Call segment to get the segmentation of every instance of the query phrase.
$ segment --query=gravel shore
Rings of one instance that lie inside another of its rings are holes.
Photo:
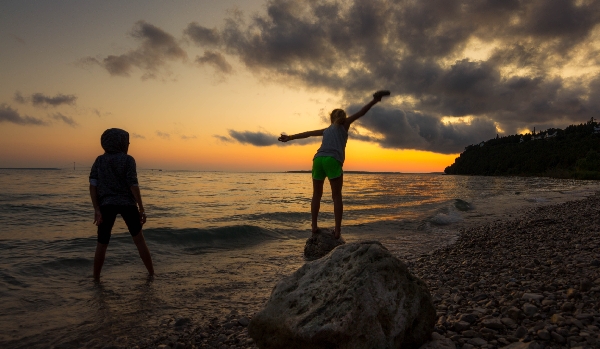
[[[529,348],[600,348],[600,194],[586,199],[538,208],[522,213],[519,217],[463,230],[456,243],[407,263],[412,271],[427,283],[433,297],[438,317],[435,331],[453,341],[457,348],[500,348],[514,342],[530,343]],[[247,326],[252,314],[239,314],[234,312],[223,318],[215,318],[200,325],[195,324],[188,319],[174,319],[170,330],[146,341],[140,348],[257,348],[248,336]]]

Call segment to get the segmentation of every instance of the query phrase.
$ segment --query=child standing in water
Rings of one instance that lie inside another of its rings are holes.
[[[373,100],[367,104],[358,112],[348,117],[343,109],[336,109],[331,112],[330,117],[331,124],[328,128],[291,135],[283,134],[277,139],[282,142],[287,142],[291,140],[306,138],[313,136],[323,136],[322,143],[313,159],[312,175],[313,179],[313,194],[311,203],[312,231],[314,234],[318,229],[317,220],[320,207],[320,203],[323,192],[324,179],[327,177],[330,183],[334,205],[334,212],[335,222],[334,235],[337,240],[341,234],[341,226],[343,211],[342,193],[343,179],[343,172],[342,168],[345,158],[345,149],[348,137],[348,131],[351,124],[358,119],[366,114],[372,106],[381,101],[382,97],[390,94],[389,91],[382,90],[376,92],[373,96]]]
[[[129,143],[129,134],[124,130],[113,128],[105,131],[101,137],[101,146],[106,152],[102,155],[98,156],[93,165],[89,177],[91,198],[95,212],[94,222],[98,227],[97,233],[98,237],[94,261],[93,274],[95,280],[99,280],[112,230],[117,214],[121,215],[125,222],[137,248],[140,256],[150,276],[154,276],[154,271],[151,256],[142,232],[142,227],[146,219],[137,177],[135,159],[127,154]]]

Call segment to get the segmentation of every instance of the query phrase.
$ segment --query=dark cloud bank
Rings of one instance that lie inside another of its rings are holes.
[[[187,40],[205,51],[193,61],[200,65],[209,65],[224,75],[234,71],[227,59],[236,59],[260,77],[288,84],[332,91],[343,94],[348,112],[356,111],[373,91],[383,88],[391,90],[396,98],[383,103],[360,121],[362,129],[351,136],[390,148],[415,149],[446,153],[461,152],[464,146],[497,136],[498,128],[510,135],[522,129],[561,127],[600,116],[600,76],[595,73],[570,79],[556,74],[557,69],[566,65],[579,69],[575,62],[596,69],[600,64],[596,42],[600,39],[600,0],[402,0],[268,0],[264,12],[248,17],[234,10],[221,26],[211,29],[197,22],[189,23],[182,33]],[[136,66],[150,78],[169,61],[186,60],[188,56],[173,36],[142,20],[135,25],[132,34],[141,44],[129,53],[99,59],[88,57],[87,61],[103,66],[111,75],[129,75]],[[276,136],[261,132],[231,130],[228,136],[215,136],[222,140],[262,146],[277,144]],[[468,52],[475,42],[486,47],[488,52],[479,59]],[[466,116],[469,122],[441,122],[450,120]]]
[[[380,143],[383,147],[428,150],[444,153],[460,152],[466,145],[494,137],[497,133],[496,125],[509,135],[523,128],[563,127],[571,123],[578,123],[600,115],[600,76],[585,76],[575,81],[555,75],[555,69],[576,60],[598,63],[594,46],[600,15],[600,1],[538,0],[482,0],[380,1],[376,0],[324,1],[271,0],[267,2],[266,11],[249,19],[236,12],[220,28],[207,28],[198,23],[190,23],[183,33],[195,44],[205,49],[208,55],[218,55],[220,62],[226,62],[223,55],[238,58],[249,70],[276,80],[339,92],[352,104],[362,103],[369,94],[378,89],[388,88],[398,97],[395,107],[385,103],[360,121],[369,135],[357,138]],[[230,131],[230,136],[239,142],[260,145],[274,144],[273,136],[261,133]],[[484,60],[467,59],[465,50],[473,40],[493,46]],[[460,117],[469,116],[470,122],[442,123],[442,117]]]

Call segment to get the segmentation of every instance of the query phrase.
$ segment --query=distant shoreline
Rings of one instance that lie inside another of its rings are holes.
[[[381,172],[361,171],[344,171],[344,174],[440,174],[440,175],[445,173],[441,172],[431,172],[415,173],[395,172]],[[283,173],[312,173],[312,171],[310,170],[297,170],[293,171],[286,171]]]
[[[59,168],[0,168],[0,170],[62,170]]]

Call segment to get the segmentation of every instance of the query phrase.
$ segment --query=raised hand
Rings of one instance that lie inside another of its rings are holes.
[[[377,101],[381,101],[382,97],[384,96],[388,96],[390,95],[390,91],[388,90],[379,90],[373,94],[373,98]]]

